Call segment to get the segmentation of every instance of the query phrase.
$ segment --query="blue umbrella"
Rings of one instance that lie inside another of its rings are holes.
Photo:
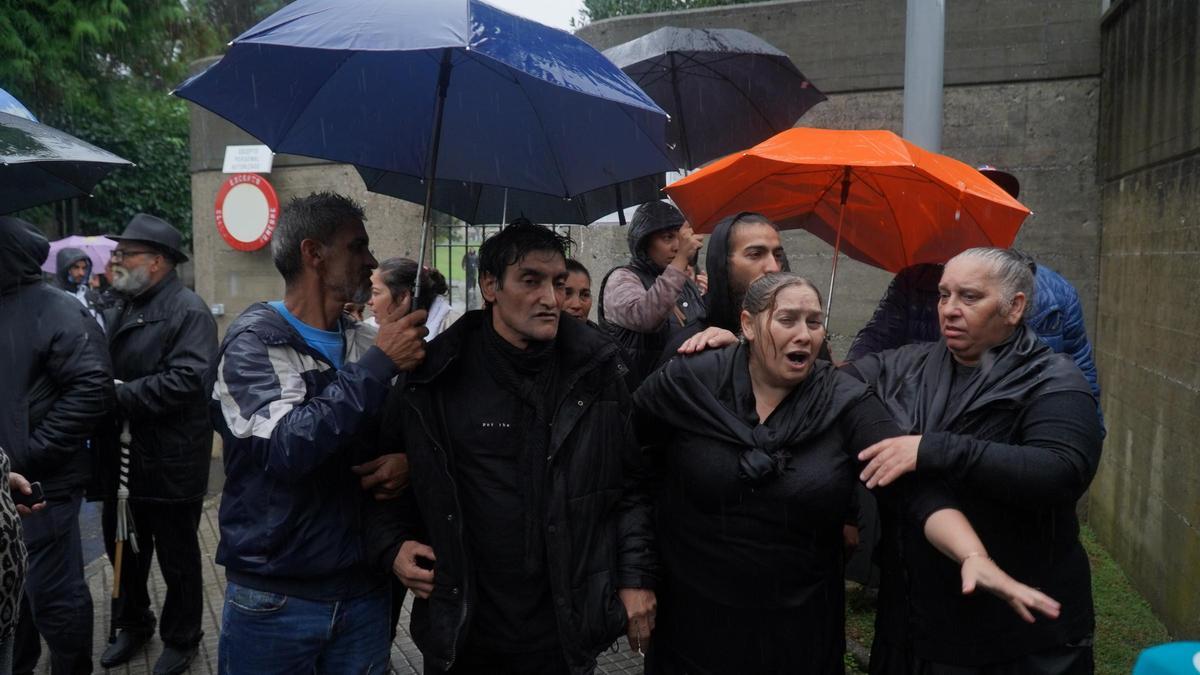
[[[30,121],[36,122],[38,121],[31,111],[27,108],[18,100],[6,91],[0,88],[0,112],[24,118]]]
[[[615,183],[672,169],[665,142],[666,114],[622,72],[589,45],[569,34],[504,12],[477,0],[297,0],[235,39],[225,58],[180,86],[175,93],[230,120],[278,152],[311,156],[424,178],[426,191],[422,259],[435,178],[543,193],[568,198]]]

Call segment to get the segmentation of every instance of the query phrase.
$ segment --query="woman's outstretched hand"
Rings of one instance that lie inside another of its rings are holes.
[[[858,454],[858,459],[868,463],[861,473],[859,478],[871,490],[877,486],[887,486],[905,474],[914,471],[916,467],[921,436],[910,435],[886,439],[870,446]]]
[[[1034,612],[1055,620],[1060,614],[1061,605],[1052,598],[1038,590],[1015,580],[997,566],[995,562],[985,556],[971,556],[964,560],[961,567],[962,591],[964,595],[970,595],[978,587],[1007,602],[1024,621],[1031,623],[1035,622]]]

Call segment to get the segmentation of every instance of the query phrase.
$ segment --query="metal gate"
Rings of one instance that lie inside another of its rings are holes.
[[[450,305],[461,311],[481,308],[483,303],[479,295],[478,282],[478,250],[484,240],[502,229],[502,225],[471,225],[460,223],[434,226],[433,261],[432,267],[436,268],[448,280]],[[571,236],[571,226],[550,226],[561,235]],[[568,256],[572,255],[572,251],[568,250]]]

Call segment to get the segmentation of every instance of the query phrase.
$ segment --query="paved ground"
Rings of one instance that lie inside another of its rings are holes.
[[[198,656],[189,671],[195,674],[217,673],[217,647],[225,581],[223,568],[215,564],[214,559],[218,536],[216,499],[210,499],[206,506],[199,528],[205,579],[205,612],[203,618],[204,636]],[[110,616],[111,569],[106,558],[100,557],[87,565],[88,580],[95,608],[94,640],[96,672],[104,671],[99,666],[99,655],[106,646]],[[398,675],[421,674],[423,665],[422,657],[407,633],[408,613],[406,606],[401,619],[402,628],[393,645],[391,655],[391,670]],[[622,639],[619,651],[610,651],[601,656],[599,672],[607,674],[640,674],[642,670],[641,657],[629,653],[626,643]],[[149,673],[162,648],[162,643],[155,639],[150,642],[145,651],[128,664],[108,672],[126,675]],[[156,567],[150,581],[155,612],[159,613],[165,587]],[[44,647],[39,673],[49,673],[48,657]]]

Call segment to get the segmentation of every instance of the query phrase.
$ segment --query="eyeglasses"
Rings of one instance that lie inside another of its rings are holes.
[[[111,253],[111,259],[115,262],[120,262],[125,258],[140,255],[159,255],[158,252],[150,250],[130,250],[114,249]]]

